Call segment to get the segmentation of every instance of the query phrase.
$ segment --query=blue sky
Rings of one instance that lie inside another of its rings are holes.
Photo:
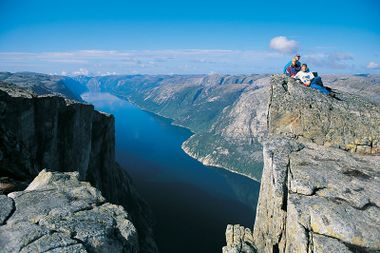
[[[48,73],[78,74],[82,73],[101,74],[118,73],[122,74],[141,73],[158,74],[179,73],[179,74],[216,72],[223,73],[249,73],[278,72],[296,51],[303,56],[301,60],[308,63],[312,70],[327,73],[380,73],[380,1],[375,0],[317,1],[225,1],[204,0],[180,1],[163,0],[159,1],[117,1],[113,0],[101,1],[79,1],[67,0],[63,1],[41,0],[0,0],[0,71],[34,71]]]

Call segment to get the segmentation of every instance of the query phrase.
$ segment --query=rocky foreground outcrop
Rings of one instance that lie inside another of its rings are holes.
[[[157,252],[157,248],[153,239],[149,209],[134,188],[128,175],[115,161],[115,133],[113,116],[96,111],[92,105],[84,104],[55,95],[48,94],[44,95],[38,95],[26,89],[17,87],[13,84],[0,83],[0,191],[7,193],[12,191],[23,190],[34,178],[43,169],[66,172],[71,171],[79,171],[79,179],[87,181],[93,186],[100,190],[108,202],[122,205],[130,216],[138,232],[141,252]]]
[[[111,204],[106,202],[100,191],[93,187],[89,183],[79,181],[79,172],[47,172],[43,170],[24,191],[13,192],[7,195],[0,195],[1,206],[0,217],[0,252],[47,252],[51,253],[56,252],[78,253],[91,252],[124,252],[133,253],[139,251],[138,235],[129,215],[122,206]]]
[[[231,240],[231,225],[226,232],[227,246],[223,247],[224,252],[380,252],[380,152],[379,148],[380,132],[380,108],[362,98],[342,92],[336,92],[336,98],[323,95],[317,91],[304,87],[293,80],[276,75],[272,80],[268,118],[269,138],[264,145],[263,156],[265,160],[255,224],[252,235],[252,240],[246,240],[247,236],[236,232]]]

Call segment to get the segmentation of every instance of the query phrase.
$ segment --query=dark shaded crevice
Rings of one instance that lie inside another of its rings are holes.
[[[200,95],[202,93],[203,89],[204,88],[199,88],[201,89],[198,89],[193,97],[192,101],[192,105]]]
[[[74,214],[80,212],[86,211],[90,211],[97,207],[99,207],[107,203],[108,202],[102,201],[104,202],[92,203],[91,205],[84,207],[81,208],[72,212],[72,214]]]
[[[343,242],[342,242],[348,249],[354,253],[379,253],[379,250],[378,249],[374,249],[362,247],[355,245]]]
[[[76,241],[81,244],[85,246],[85,242],[76,237],[77,236],[77,232],[76,231],[72,231],[69,236],[70,238],[71,239]]]
[[[74,211],[71,213],[73,214],[85,211],[89,211],[94,209],[94,206],[86,206],[88,207],[84,207]]]
[[[308,239],[307,245],[307,249],[309,253],[312,253],[313,251],[314,246],[313,245],[313,233],[311,231],[307,231],[307,241]]]
[[[41,99],[37,97],[33,97],[32,99],[34,118],[34,131],[35,135],[36,153],[36,164],[38,164],[38,167],[41,168],[43,163],[43,158],[45,147],[45,142],[43,138],[44,131],[41,131],[41,128],[42,124],[46,124],[47,123],[40,119],[38,108],[38,100]]]
[[[283,197],[281,209],[286,212],[287,212],[288,196],[289,192],[289,188],[288,186],[290,182],[289,181],[290,164],[290,160],[288,157],[288,163],[286,167],[285,177],[283,185]]]
[[[0,160],[0,181],[8,185],[8,189],[4,184],[0,191],[6,194],[14,191],[23,190],[25,187],[35,175],[33,167],[34,162],[30,154],[26,149],[25,145],[18,140],[16,134],[6,127],[2,118],[0,118],[0,150],[2,154]],[[17,168],[25,168],[24,170],[20,170]]]
[[[271,108],[273,97],[273,85],[271,85],[269,93],[270,93],[269,98],[268,106],[267,111],[266,127],[268,130],[268,134],[269,136],[270,128],[270,116],[271,116],[270,114]]]
[[[69,238],[72,239],[76,242],[72,243],[70,243],[63,245],[59,245],[51,247],[43,251],[41,251],[41,253],[45,252],[49,252],[49,251],[62,248],[63,249],[67,247],[69,247],[75,245],[80,244],[82,243],[78,243],[76,239],[75,241],[73,238]],[[49,235],[52,235],[56,233],[61,233],[61,232],[54,230],[50,230],[49,233]],[[47,234],[43,236],[39,239],[43,239],[44,236],[47,236]]]
[[[274,244],[272,248],[272,252],[275,253],[279,253],[280,251],[279,252],[279,248],[278,244]]]
[[[356,209],[364,211],[370,208],[371,207],[379,208],[380,207],[375,204],[376,203],[371,202],[366,203],[364,206],[363,206],[359,208],[358,208],[354,206],[352,206]]]
[[[313,188],[311,193],[310,194],[306,194],[298,192],[290,191],[290,193],[304,196],[313,196],[318,195],[319,197],[318,192],[320,191],[327,188],[328,187],[317,187]]]
[[[244,77],[237,83],[242,84],[243,84],[247,78],[248,77]]]
[[[15,202],[13,198],[8,198],[11,199],[12,203],[12,209],[5,219],[4,220],[3,224],[0,225],[3,225],[7,224],[7,222],[12,215],[13,215],[16,210]]]
[[[249,137],[245,137],[248,138],[249,138],[249,144],[252,145],[253,143],[254,136],[251,125],[252,125],[252,123],[253,119],[256,115],[253,117],[251,116],[249,120],[248,126],[249,132]]]
[[[289,93],[288,90],[288,85],[285,79],[284,78],[281,84],[281,85],[287,93]]]
[[[319,191],[326,189],[328,187],[317,187],[313,188],[313,190],[310,196],[317,195]]]
[[[361,171],[357,170],[346,170],[348,171],[344,171],[343,174],[349,176],[360,178],[366,180],[372,179],[372,177]]]
[[[225,79],[224,75],[223,78],[222,76],[219,82],[219,85],[222,85]]]
[[[37,241],[47,235],[48,234],[44,234],[42,235],[37,237],[28,242],[27,244],[21,247],[19,252],[22,252],[23,249]]]
[[[374,203],[370,201],[364,205],[360,207],[353,205],[354,204],[345,199],[338,197],[323,197],[335,203],[340,204],[345,203],[349,205],[351,207],[357,210],[364,211],[372,207],[379,208],[380,208],[379,206],[378,206]]]
[[[53,250],[62,249],[61,251],[63,252],[65,248],[76,245],[80,244],[76,242],[74,243],[69,243],[65,245],[61,245],[54,247],[49,248],[43,251],[40,251],[40,253],[49,252]]]
[[[283,223],[284,225],[282,231],[279,236],[278,242],[276,244],[277,250],[279,250],[279,246],[278,243],[280,243],[283,239],[283,237],[285,237],[284,242],[283,250],[284,249],[285,251],[286,247],[286,242],[287,244],[286,237],[286,227],[287,213],[286,211],[286,216],[284,218],[284,223]]]
[[[321,234],[314,231],[311,231],[312,233],[325,237],[337,240],[338,241],[345,245],[348,249],[354,253],[377,253],[379,252],[378,249],[366,247],[361,246],[352,244],[341,240],[341,239],[329,235],[323,234]]]
[[[93,252],[92,248],[85,242],[80,239],[75,236],[77,236],[77,232],[76,231],[72,231],[69,236],[70,238],[71,239],[77,242],[77,244],[83,245],[83,246],[86,250],[87,251],[91,253]]]
[[[298,222],[297,221],[298,225],[299,225],[303,228],[306,236],[307,242],[307,248],[308,252],[314,252],[311,250],[313,242],[312,240],[313,240],[312,238],[313,232],[302,224]]]

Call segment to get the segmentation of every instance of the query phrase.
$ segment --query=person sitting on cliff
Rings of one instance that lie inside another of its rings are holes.
[[[301,67],[301,65],[299,65],[298,57],[294,57],[291,62],[289,66],[288,65],[285,71],[285,74],[288,76],[293,77],[300,71]]]
[[[327,88],[323,86],[323,83],[320,76],[314,76],[314,74],[308,70],[308,68],[307,64],[302,64],[301,69],[294,77],[296,79],[298,79],[306,86],[317,90],[324,94],[329,95],[331,94],[331,91]]]
[[[302,65],[300,61],[301,56],[299,55],[301,54],[296,54],[296,56],[291,59],[284,67],[283,72],[283,74],[287,74],[287,70],[290,65],[292,65],[293,59],[296,58],[297,58],[297,65],[300,69],[301,68],[301,64]]]

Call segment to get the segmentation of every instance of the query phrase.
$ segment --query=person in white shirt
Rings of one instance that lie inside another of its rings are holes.
[[[302,64],[301,69],[294,77],[295,79],[299,79],[304,85],[315,89],[326,95],[330,94],[331,92],[323,86],[323,83],[320,77],[318,76],[314,76],[314,74],[308,70],[307,64]]]

